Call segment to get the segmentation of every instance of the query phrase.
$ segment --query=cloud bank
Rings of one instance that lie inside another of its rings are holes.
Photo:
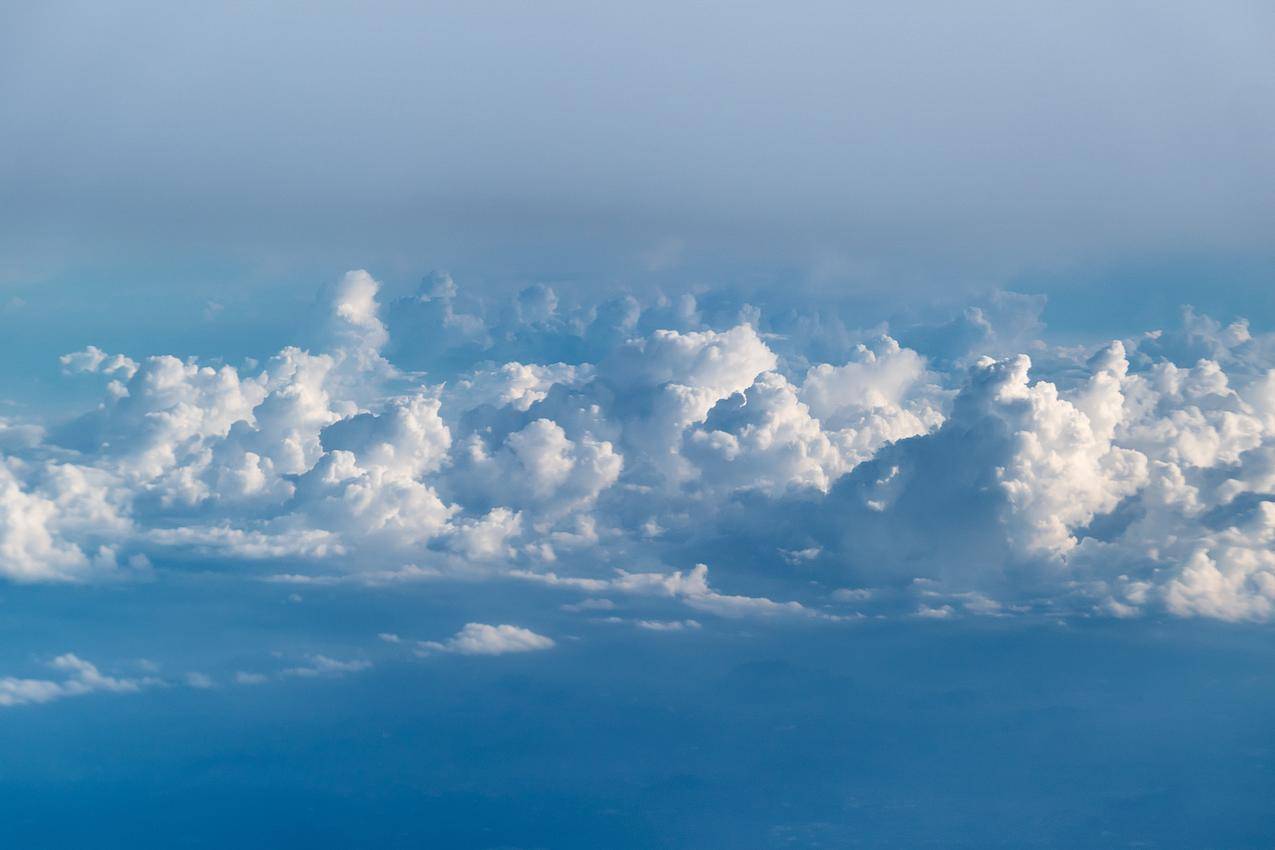
[[[1040,300],[998,293],[943,321],[855,328],[816,309],[772,311],[719,294],[567,304],[545,285],[500,302],[469,295],[446,275],[430,276],[415,295],[383,303],[374,277],[354,270],[327,290],[324,315],[309,347],[285,346],[266,362],[235,365],[162,354],[135,358],[89,346],[62,358],[64,371],[101,381],[101,403],[68,421],[5,423],[18,438],[0,443],[0,576],[16,582],[117,580],[210,557],[288,581],[338,585],[443,577],[536,582],[586,596],[664,598],[717,617],[789,615],[830,620],[864,614],[1174,616],[1266,621],[1275,606],[1275,337],[1184,310],[1180,326],[1097,344],[1041,341]],[[553,641],[520,628],[473,623],[434,649],[471,653],[543,648]],[[341,672],[318,661],[295,675]],[[41,689],[13,680],[12,695]]]

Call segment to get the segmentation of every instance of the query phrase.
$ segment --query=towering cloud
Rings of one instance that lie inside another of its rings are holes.
[[[764,306],[704,309],[695,299],[570,304],[540,285],[503,304],[465,296],[447,276],[431,277],[416,296],[381,305],[377,281],[357,270],[334,285],[313,348],[286,347],[260,367],[244,368],[163,354],[135,360],[90,346],[63,358],[64,370],[102,376],[102,403],[68,422],[15,424],[0,467],[0,572],[13,581],[86,580],[196,553],[251,559],[296,558],[323,568],[387,576],[408,558],[422,574],[557,576],[550,584],[633,594],[649,575],[691,583],[668,594],[708,613],[761,612],[768,599],[709,591],[702,572],[680,572],[699,559],[713,559],[718,580],[789,584],[802,612],[854,602],[949,612],[1080,611],[1130,616],[1149,609],[1180,615],[1263,620],[1275,612],[1275,341],[1238,321],[1226,326],[1187,310],[1181,327],[1097,346],[1051,347],[1032,339],[1041,305],[1006,293],[943,324],[804,336],[773,330],[832,326],[787,313],[772,325]],[[835,596],[834,589],[875,584],[887,592]],[[1030,348],[1048,374],[1036,375],[1032,359],[1010,346]],[[899,341],[913,338],[932,358]]]

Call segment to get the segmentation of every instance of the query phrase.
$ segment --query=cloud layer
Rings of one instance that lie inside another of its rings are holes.
[[[448,576],[533,581],[586,595],[662,597],[718,617],[773,614],[836,619],[866,613],[1168,615],[1264,620],[1275,610],[1275,338],[1185,311],[1181,326],[1096,345],[1041,342],[1038,301],[1002,293],[937,324],[884,324],[859,332],[810,310],[775,313],[717,294],[565,305],[548,286],[531,287],[506,303],[468,296],[446,275],[431,276],[414,296],[381,304],[376,280],[355,270],[328,289],[325,315],[309,348],[287,346],[263,364],[207,362],[167,354],[134,358],[89,347],[61,358],[64,371],[101,380],[101,403],[67,422],[6,423],[0,457],[0,575],[18,582],[106,580],[205,557],[254,566],[287,561],[289,582],[376,582]],[[542,648],[553,641],[517,627],[471,624],[435,650],[476,653]],[[751,595],[716,590],[702,561],[711,563],[715,579]],[[317,661],[295,675],[326,672]]]

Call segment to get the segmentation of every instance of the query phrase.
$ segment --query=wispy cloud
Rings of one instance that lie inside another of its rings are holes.
[[[96,666],[74,654],[68,653],[58,656],[49,663],[49,667],[65,675],[58,679],[19,678],[10,676],[0,677],[0,707],[42,703],[99,692],[120,693],[135,693],[146,687],[160,684],[160,680],[152,677],[130,678],[117,678],[102,674]]]

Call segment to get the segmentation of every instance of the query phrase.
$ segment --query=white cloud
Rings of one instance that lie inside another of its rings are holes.
[[[553,386],[573,387],[588,383],[593,378],[594,370],[590,364],[577,365],[558,363],[541,365],[510,362],[494,370],[471,373],[447,388],[445,395],[449,407],[462,411],[468,411],[480,406],[509,407],[525,413],[532,405],[545,399]]]
[[[688,630],[693,630],[701,628],[701,624],[692,618],[683,620],[666,621],[656,620],[637,620],[636,625],[641,629],[660,632],[674,632]]]
[[[125,515],[124,497],[109,475],[95,469],[65,464],[28,465],[12,459],[0,458],[0,574],[17,581],[77,580],[95,572],[112,571],[117,565],[115,544],[128,541],[133,527]]]
[[[560,519],[574,512],[588,509],[602,492],[615,484],[625,463],[610,442],[596,439],[586,432],[577,440],[569,439],[561,425],[541,417],[510,434],[496,452],[490,452],[477,434],[467,442],[458,458],[453,484],[464,492],[470,500],[501,504],[551,520]]]
[[[915,610],[915,616],[924,619],[950,619],[954,614],[954,610],[951,606],[946,604],[934,607],[922,604]]]
[[[356,359],[361,370],[380,367],[384,363],[379,354],[389,339],[388,331],[380,319],[377,297],[379,285],[366,270],[355,270],[347,273],[337,284],[331,296],[331,328],[338,348]]]
[[[91,345],[82,350],[63,355],[58,358],[66,374],[84,373],[98,373],[110,375],[118,373],[126,379],[131,378],[138,369],[138,363],[120,354],[110,355],[95,346]]]
[[[552,639],[527,629],[511,625],[490,625],[479,623],[468,623],[452,637],[442,642],[426,641],[417,645],[423,651],[445,652],[466,655],[497,655],[551,649],[556,644]]]
[[[160,354],[135,360],[90,346],[60,358],[63,370],[109,381],[98,407],[64,424],[0,421],[0,576],[13,581],[79,581],[130,574],[169,554],[288,561],[273,580],[322,585],[386,585],[445,576],[520,576],[589,593],[663,598],[717,616],[829,616],[800,602],[720,593],[708,584],[706,567],[683,572],[599,572],[598,564],[661,564],[701,551],[721,552],[732,581],[815,582],[813,596],[841,603],[861,601],[827,589],[930,577],[960,590],[926,602],[966,614],[1009,615],[1023,608],[1130,616],[1154,609],[1181,616],[1264,620],[1275,616],[1270,505],[1275,498],[1275,336],[1186,311],[1181,326],[1097,347],[1049,345],[1038,339],[1042,299],[1001,293],[936,324],[852,330],[846,317],[812,311],[776,317],[771,307],[689,295],[575,304],[539,284],[505,300],[462,292],[446,274],[433,277],[413,296],[382,305],[377,281],[355,270],[332,285],[312,351],[287,346],[257,367]],[[912,610],[913,597],[882,593],[873,608]],[[774,595],[805,599],[803,584]]]
[[[708,566],[698,563],[691,571],[655,572],[629,572],[618,569],[614,577],[606,579],[561,576],[553,572],[514,571],[510,575],[519,579],[592,593],[610,592],[640,596],[666,597],[677,600],[692,608],[724,617],[765,616],[782,615],[828,619],[838,619],[806,607],[795,601],[776,602],[767,598],[722,594],[711,588],[708,582]]]
[[[413,564],[408,564],[398,568],[386,569],[374,569],[355,572],[328,574],[294,573],[275,574],[264,577],[265,581],[275,583],[301,585],[332,586],[345,584],[362,585],[373,587],[439,579],[442,574],[439,570],[431,568],[423,568]]]
[[[280,675],[294,677],[311,678],[325,676],[339,676],[362,671],[372,667],[371,662],[360,660],[339,660],[321,654],[307,655],[305,664],[284,669]]]
[[[74,696],[79,696],[97,692],[130,693],[139,691],[144,687],[157,684],[158,680],[151,678],[116,678],[102,674],[95,665],[71,653],[57,656],[48,666],[66,675],[60,679],[31,679],[6,676],[0,678],[0,708],[28,704],[43,703]]]

